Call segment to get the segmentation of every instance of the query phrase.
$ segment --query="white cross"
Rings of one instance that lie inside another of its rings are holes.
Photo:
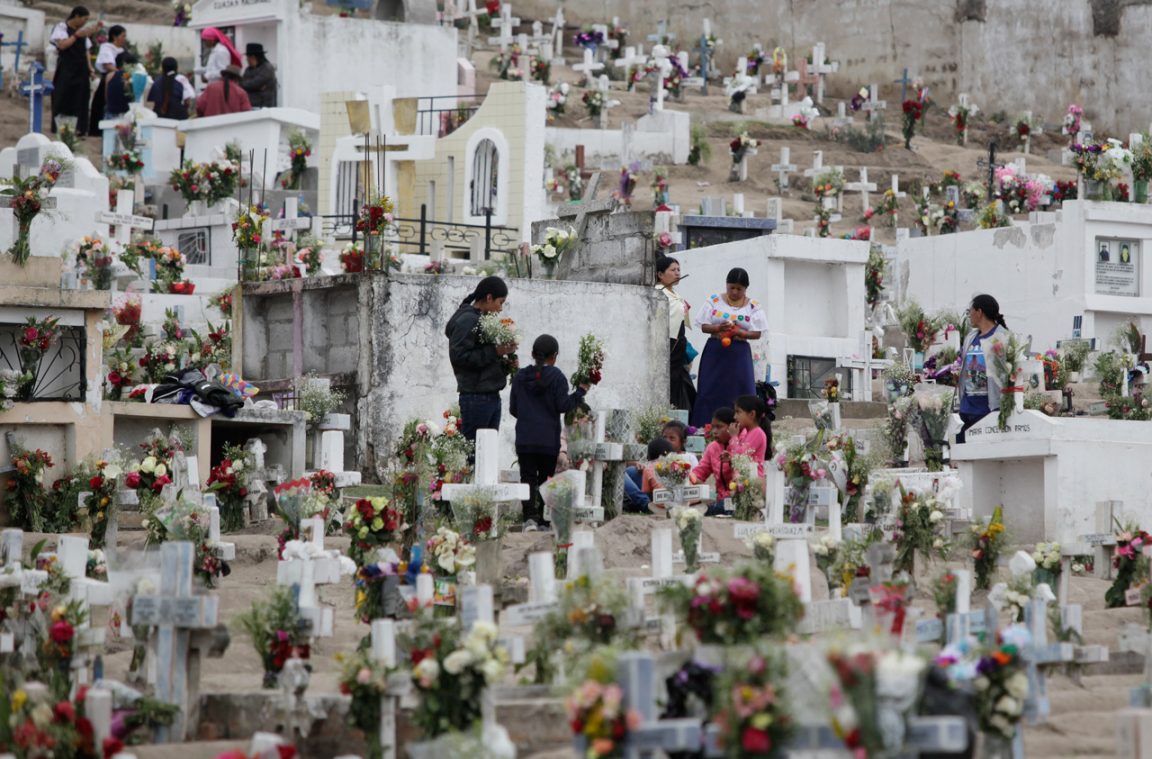
[[[664,102],[666,93],[665,88],[665,79],[671,70],[672,66],[668,59],[669,57],[669,52],[668,48],[662,45],[656,45],[653,49],[652,54],[657,63],[656,78],[657,76],[656,89],[656,97],[653,109],[656,113],[664,111]]]
[[[631,87],[630,72],[632,67],[643,64],[649,59],[641,52],[638,53],[636,48],[632,46],[625,47],[624,54],[613,62],[614,67],[623,70],[624,77],[628,82],[629,91]]]
[[[500,17],[492,21],[492,25],[500,29],[500,35],[497,37],[490,37],[487,43],[499,45],[501,52],[506,52],[509,45],[516,39],[511,31],[521,23],[520,19],[511,15],[512,10],[510,3],[504,2],[501,6],[501,13]]]
[[[676,35],[667,31],[667,21],[664,19],[660,19],[657,24],[657,33],[647,36],[647,40],[658,46],[669,44],[674,40]]]
[[[1030,127],[1029,133],[1023,137],[1024,149],[1025,156],[1030,154],[1030,149],[1031,139],[1033,135],[1039,135],[1043,133],[1042,125],[1033,122],[1032,115],[1032,111],[1025,111],[1023,115],[1023,120],[1028,122]],[[1023,167],[1020,172],[1023,173]]]
[[[216,626],[218,614],[218,597],[214,595],[194,595],[192,591],[194,548],[191,542],[165,542],[160,546],[161,576],[159,593],[137,595],[133,600],[131,625],[144,625],[157,628],[153,634],[158,664],[154,694],[158,701],[177,706],[178,711],[171,725],[160,725],[155,728],[154,741],[159,743],[182,742],[187,734],[189,711],[189,657],[199,655],[190,652],[190,630],[210,629]]]
[[[861,193],[863,208],[866,211],[871,208],[870,202],[869,193],[877,191],[877,184],[868,181],[868,172],[866,167],[861,167],[859,171],[859,182],[846,183],[844,187],[846,191],[854,192],[858,191]]]
[[[134,191],[128,190],[120,190],[116,196],[116,211],[106,211],[97,213],[95,221],[115,227],[116,233],[112,238],[122,249],[130,243],[133,229],[141,229],[147,231],[152,231],[154,224],[154,220],[147,217],[132,214],[135,197]]]
[[[817,76],[816,95],[816,101],[819,105],[823,103],[825,91],[825,79],[827,75],[838,71],[839,67],[839,63],[826,61],[825,54],[825,43],[817,42],[813,49],[813,62],[808,71]]]
[[[557,594],[554,558],[552,552],[538,552],[529,554],[528,561],[530,579],[528,603],[508,606],[500,613],[501,626],[516,627],[532,626],[557,608]]]
[[[329,637],[333,634],[334,612],[332,608],[320,605],[315,586],[340,583],[340,564],[338,551],[325,551],[324,546],[325,523],[322,517],[315,517],[300,520],[300,536],[307,546],[307,555],[277,562],[277,584],[284,586],[299,586],[297,605],[302,617],[312,621],[312,637]]]
[[[887,102],[879,99],[879,86],[873,83],[869,88],[869,99],[864,103],[863,108],[869,115],[869,120],[875,120],[878,116],[878,111],[886,109]]]
[[[592,50],[584,47],[583,52],[583,62],[572,66],[573,70],[583,73],[585,82],[585,87],[590,88],[595,87],[595,73],[603,69],[605,64],[595,61]]]
[[[499,505],[529,500],[529,486],[522,483],[500,483],[499,478],[499,437],[496,429],[479,429],[476,436],[473,484],[444,484],[442,491],[442,498],[449,502],[475,494],[481,494],[495,503],[497,511],[494,520],[499,521]]]
[[[78,629],[77,642],[82,649],[103,648],[105,631],[101,625],[93,627],[92,606],[107,607],[112,605],[114,596],[111,586],[106,582],[86,578],[88,556],[88,538],[73,536],[61,536],[58,541],[57,554],[64,576],[70,579],[69,592],[71,600],[78,601],[89,617]],[[86,684],[88,656],[84,655],[73,656],[72,667],[74,684]]]
[[[899,177],[896,173],[891,176],[891,188],[893,192],[898,200],[906,197],[906,193],[900,190]]]
[[[820,174],[824,173],[825,169],[823,165],[823,151],[817,150],[813,152],[813,160],[812,167],[803,172],[804,176],[813,179]]]
[[[373,659],[382,663],[387,670],[396,667],[395,622],[390,619],[374,619],[371,624],[371,651]],[[381,697],[379,730],[377,735],[383,759],[393,759],[397,756],[396,747],[396,715],[399,698],[399,694],[386,693]]]
[[[778,163],[771,166],[771,171],[777,174],[777,183],[780,190],[787,189],[790,181],[789,176],[790,173],[796,171],[798,167],[790,162],[790,147],[783,145],[780,149],[780,158]]]
[[[552,30],[554,53],[558,60],[562,60],[563,54],[565,27],[566,22],[562,8],[558,8],[555,16],[552,20]]]
[[[599,116],[599,128],[603,130],[608,128],[608,113],[609,109],[620,105],[620,101],[609,97],[610,91],[609,77],[602,73],[597,80],[597,88],[602,97],[602,105]]]

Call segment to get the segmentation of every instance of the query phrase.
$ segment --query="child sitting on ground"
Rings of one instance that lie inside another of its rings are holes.
[[[648,514],[652,513],[649,508],[652,491],[660,485],[655,477],[653,462],[665,455],[673,452],[672,444],[663,438],[657,438],[648,443],[647,459],[648,463],[640,472],[639,482],[629,476],[624,477],[625,491],[625,511]]]
[[[731,495],[728,487],[733,476],[731,465],[725,458],[732,435],[732,427],[735,423],[734,411],[730,408],[723,407],[714,411],[710,432],[712,440],[705,449],[702,459],[693,469],[690,477],[692,484],[700,484],[712,476],[715,484],[716,500],[708,509],[705,515],[712,516],[724,513],[723,501]]]

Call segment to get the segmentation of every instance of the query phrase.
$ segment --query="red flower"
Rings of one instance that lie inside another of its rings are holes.
[[[59,644],[65,644],[71,641],[74,636],[74,630],[71,624],[64,620],[60,620],[52,624],[49,631],[50,637],[53,641]]]
[[[139,473],[134,471],[128,473],[125,477],[125,486],[131,489],[139,488],[141,477]]]
[[[742,749],[746,752],[753,754],[767,754],[771,749],[772,745],[770,737],[767,731],[757,729],[750,727],[746,727],[742,734],[741,741]]]
[[[25,342],[30,343],[28,344],[35,342],[38,336],[38,332],[36,328],[30,326],[25,328],[23,334]]]
[[[414,648],[410,654],[411,663],[413,668],[430,655],[430,651],[427,650]]]
[[[96,475],[89,480],[89,486],[94,490],[98,490],[103,486],[104,482],[104,478],[100,475]]]
[[[57,720],[69,722],[73,722],[75,718],[75,708],[71,702],[67,701],[61,701],[56,704],[54,708],[54,713]]]
[[[161,493],[164,486],[171,483],[171,479],[166,475],[157,478],[152,487],[155,493]]]
[[[491,516],[485,515],[475,521],[473,531],[474,535],[479,536],[486,534],[491,530],[493,521]]]
[[[125,746],[121,740],[112,737],[104,738],[102,749],[105,759],[110,759],[115,755],[122,752]]]

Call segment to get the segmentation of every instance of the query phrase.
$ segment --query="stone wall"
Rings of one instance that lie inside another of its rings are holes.
[[[1005,109],[1011,116],[1029,108],[1050,126],[1058,126],[1069,103],[1079,103],[1094,126],[1121,134],[1144,129],[1152,118],[1152,102],[1139,97],[1144,58],[1152,39],[1152,0],[810,0],[806,2],[735,0],[705,6],[686,0],[639,0],[613,8],[610,14],[599,0],[568,0],[564,8],[570,26],[603,21],[617,13],[630,33],[628,44],[644,43],[662,17],[669,20],[669,29],[694,48],[702,17],[711,16],[714,30],[724,43],[717,51],[717,65],[726,72],[758,42],[769,52],[782,45],[792,62],[810,54],[814,42],[826,41],[830,58],[840,62],[840,73],[830,77],[830,92],[843,97],[872,82],[882,85],[891,120],[899,118],[899,85],[892,83],[905,68],[924,77],[937,99],[946,103],[957,91],[967,91],[986,114]],[[547,0],[526,0],[517,6],[518,16],[545,19],[554,14],[554,4]]]
[[[457,402],[456,386],[448,359],[444,325],[477,280],[471,276],[355,275],[244,285],[240,320],[245,379],[259,381],[292,377],[294,320],[301,322],[301,371],[329,375],[355,371],[357,456],[350,460],[370,479],[383,474],[402,426],[411,418],[435,418]],[[530,362],[530,343],[541,333],[553,334],[562,344],[558,366],[568,375],[576,368],[578,340],[592,331],[604,338],[607,354],[604,383],[593,390],[588,400],[594,408],[637,408],[667,398],[666,300],[649,288],[596,283],[512,279],[506,314],[516,320],[522,338],[521,361]],[[503,394],[502,464],[511,464],[514,450],[514,422],[507,413],[508,389]]]
[[[651,240],[653,228],[653,214],[649,212],[627,212],[590,215],[581,242],[561,262],[557,268],[557,275],[563,279],[574,279],[586,282],[601,282],[636,285],[648,284],[654,281],[655,251]],[[532,239],[536,242],[543,240],[546,227],[559,225],[555,218],[532,224]],[[604,186],[612,179],[611,175],[605,175],[601,183],[601,197],[607,196]]]

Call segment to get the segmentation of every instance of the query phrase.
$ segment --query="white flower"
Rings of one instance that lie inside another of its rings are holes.
[[[1035,570],[1037,565],[1030,554],[1022,550],[1017,552],[1009,562],[1009,569],[1014,577],[1020,577],[1031,574]]]
[[[1033,590],[1033,598],[1037,600],[1044,600],[1050,602],[1054,602],[1058,599],[1056,597],[1047,583],[1041,583]]]
[[[166,465],[162,464],[158,464],[155,468],[155,474],[157,478],[161,477],[166,476],[168,471]]]
[[[472,654],[466,649],[457,649],[447,656],[444,661],[444,669],[448,674],[457,675],[467,666],[472,663],[473,659]]]
[[[1022,672],[1018,672],[1006,681],[1005,686],[1009,694],[1016,699],[1023,699],[1028,695],[1029,688],[1027,676]]]
[[[978,676],[973,682],[975,688],[981,691],[985,690],[989,687],[990,683],[987,677],[982,676]]]
[[[930,513],[929,518],[930,523],[936,523],[940,521],[944,516],[942,512],[937,510],[935,510]]]
[[[105,477],[115,480],[121,475],[122,471],[121,467],[115,464],[108,464],[105,468],[103,473]]]
[[[1022,708],[1019,701],[1009,696],[1004,696],[996,703],[995,711],[1012,716],[1020,714]]]
[[[937,549],[941,549],[945,547],[945,542],[943,538],[937,537],[933,543],[933,547]]]
[[[155,457],[149,456],[142,461],[139,467],[140,471],[146,473],[150,473],[154,472],[157,465]]]
[[[493,685],[502,678],[504,670],[503,664],[498,659],[489,659],[482,664],[480,668],[488,685]]]
[[[1006,583],[997,583],[991,589],[988,596],[988,601],[998,610],[1002,610],[1006,605],[1008,598],[1008,589]]]
[[[543,259],[550,260],[554,259],[558,256],[556,247],[550,244],[545,244],[541,250],[541,255]]]
[[[1012,733],[1014,727],[1010,721],[1000,714],[995,714],[989,719],[989,723],[999,732],[1004,735],[1008,735]]]
[[[817,556],[827,556],[829,552],[828,548],[821,543],[817,542],[813,547],[813,553]]]
[[[413,674],[419,681],[421,686],[427,688],[438,678],[440,669],[439,665],[435,659],[430,656],[420,661],[413,670]]]
[[[346,556],[340,555],[338,559],[340,575],[343,576],[348,575],[350,576],[355,574],[357,570],[357,566],[353,560]]]

